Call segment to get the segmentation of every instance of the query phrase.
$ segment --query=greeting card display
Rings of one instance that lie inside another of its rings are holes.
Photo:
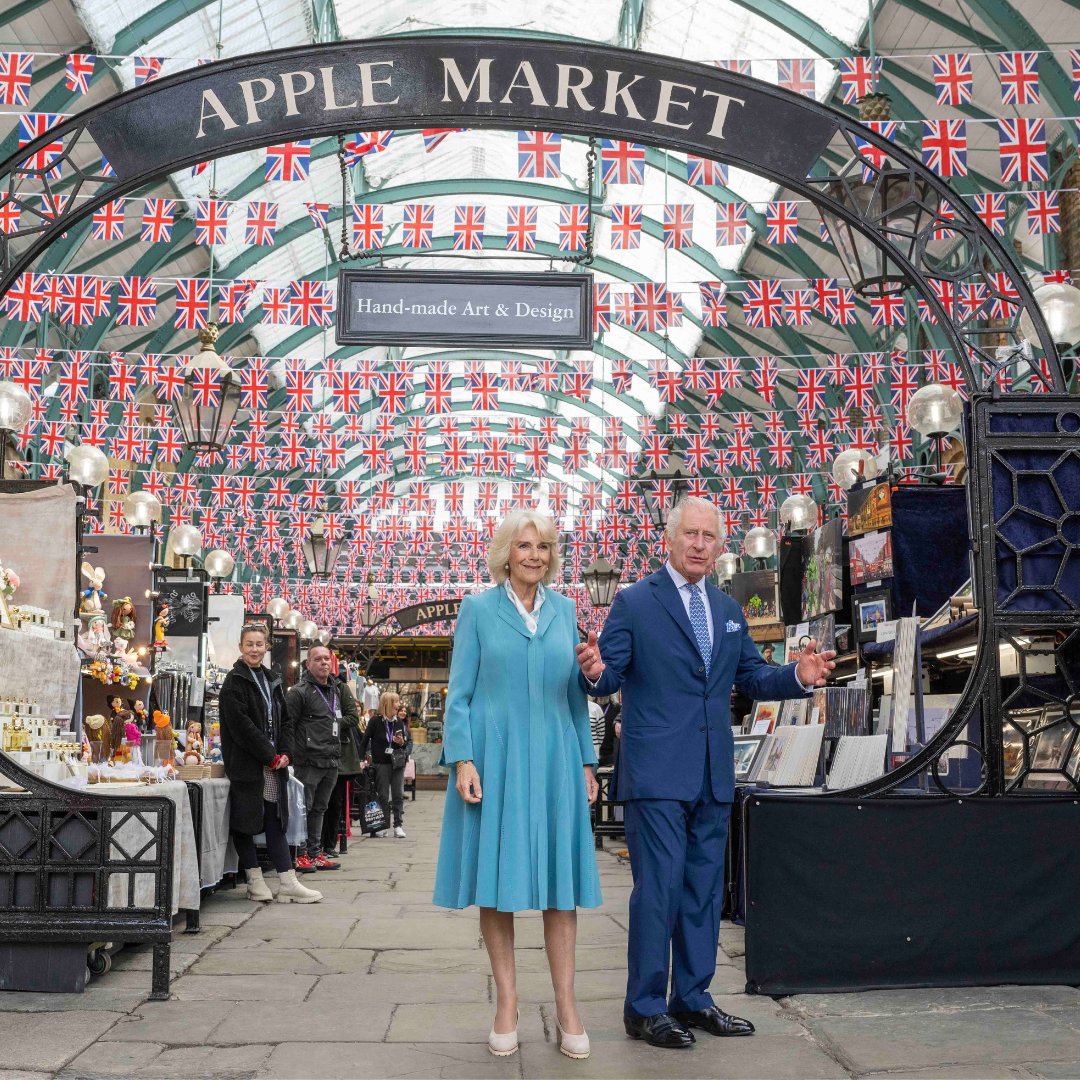
[[[743,609],[748,626],[771,625],[780,622],[778,576],[776,570],[761,570],[734,574],[730,581],[731,594]]]
[[[894,573],[891,538],[891,531],[869,533],[851,540],[849,546],[849,556],[851,583],[853,587],[871,582],[879,582],[892,577]]]
[[[849,537],[856,537],[866,533],[889,527],[892,523],[891,490],[888,482],[849,491],[847,497],[847,532]]]
[[[804,540],[804,566],[802,586],[802,619],[812,619],[826,613],[840,610],[843,600],[842,546],[843,542],[841,522],[837,519],[827,522]]]

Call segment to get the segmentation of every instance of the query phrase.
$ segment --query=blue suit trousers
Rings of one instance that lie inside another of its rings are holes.
[[[628,1016],[646,1017],[667,1011],[700,1011],[714,1004],[708,989],[715,973],[722,899],[722,886],[731,804],[717,801],[713,795],[707,753],[703,787],[696,801],[636,799],[625,802],[624,820],[634,882],[629,907],[628,980],[624,1010]],[[669,971],[672,991],[668,997]]]

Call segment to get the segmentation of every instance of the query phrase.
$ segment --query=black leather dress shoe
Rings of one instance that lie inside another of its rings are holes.
[[[677,1012],[672,1014],[676,1021],[686,1028],[698,1028],[706,1031],[715,1036],[727,1037],[752,1035],[756,1030],[750,1021],[727,1014],[714,1004],[707,1009],[693,1012]]]
[[[627,1035],[635,1039],[643,1039],[651,1045],[662,1048],[690,1048],[695,1042],[695,1036],[667,1012],[647,1017],[633,1017],[624,1015],[624,1024]]]

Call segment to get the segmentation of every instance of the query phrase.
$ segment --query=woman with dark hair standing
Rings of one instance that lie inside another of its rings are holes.
[[[385,692],[380,697],[379,712],[369,722],[363,736],[360,749],[361,754],[369,754],[376,771],[376,788],[379,799],[387,809],[392,807],[394,834],[396,838],[406,838],[403,825],[404,791],[404,770],[413,746],[405,709],[396,693]],[[385,836],[387,831],[374,835]]]
[[[288,768],[293,747],[292,725],[285,703],[280,680],[262,665],[268,646],[266,625],[247,624],[241,629],[240,657],[226,677],[219,696],[221,747],[226,774],[230,781],[230,827],[240,866],[245,872],[249,899],[266,902],[276,899],[265,882],[259,866],[254,837],[263,832],[267,849],[281,883],[276,898],[279,903],[315,903],[322,899],[322,893],[307,888],[297,880],[286,837],[288,818]]]

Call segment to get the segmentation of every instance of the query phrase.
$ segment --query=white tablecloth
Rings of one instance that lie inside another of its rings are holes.
[[[220,882],[224,873],[226,856],[229,845],[229,798],[230,782],[224,778],[191,781],[202,791],[202,817],[199,850],[202,888],[212,887]]]

